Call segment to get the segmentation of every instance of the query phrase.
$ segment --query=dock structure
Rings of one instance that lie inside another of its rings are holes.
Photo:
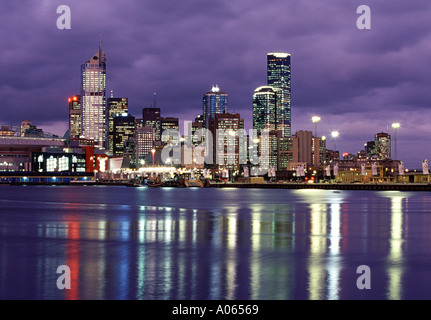
[[[258,184],[236,183],[213,183],[208,186],[214,188],[222,188],[226,187],[231,188],[243,188],[288,189],[312,189],[345,190],[384,190],[391,191],[389,190],[400,191],[431,191],[431,184],[409,183],[402,184],[392,183],[369,183],[365,184],[337,183],[307,184],[309,183],[268,183]]]

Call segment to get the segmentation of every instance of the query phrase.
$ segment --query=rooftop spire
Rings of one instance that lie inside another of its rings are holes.
[[[101,52],[102,51],[101,46],[102,34],[99,34],[99,52]]]

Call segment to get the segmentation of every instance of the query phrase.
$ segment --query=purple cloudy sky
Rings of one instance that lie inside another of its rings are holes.
[[[419,168],[422,160],[431,157],[430,139],[431,135],[431,1],[427,0],[270,0],[182,0],[131,0],[115,1],[25,0],[19,1],[1,1],[0,6],[1,53],[0,58],[0,90],[2,101],[0,124],[18,124],[25,119],[50,132],[63,135],[68,125],[67,97],[80,92],[80,65],[97,52],[99,33],[103,34],[102,47],[107,56],[107,92],[114,90],[115,96],[129,97],[130,113],[140,117],[142,108],[152,105],[153,93],[157,92],[157,106],[162,109],[162,116],[176,116],[183,120],[192,120],[201,112],[202,96],[215,83],[228,93],[230,111],[239,112],[245,119],[247,128],[251,127],[252,95],[255,88],[266,83],[266,53],[283,50],[292,54],[292,130],[314,130],[310,118],[314,113],[322,117],[318,127],[319,135],[329,135],[331,130],[340,130],[340,135],[336,142],[341,152],[357,153],[379,131],[394,133],[390,125],[394,120],[402,123],[398,133],[398,156],[411,168]],[[363,3],[371,8],[372,30],[358,30],[356,8]],[[56,26],[58,5],[68,5],[71,9],[71,30],[59,30]],[[331,139],[327,148],[334,147]]]

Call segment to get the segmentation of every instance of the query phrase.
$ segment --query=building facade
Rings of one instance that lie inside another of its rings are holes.
[[[240,157],[244,144],[244,137],[243,133],[244,125],[244,121],[238,113],[224,113],[218,114],[216,113],[210,129],[213,136],[213,156],[215,168],[238,170],[240,169]]]
[[[81,95],[75,95],[68,98],[69,116],[69,134],[70,138],[78,138],[81,136],[82,132],[82,118],[81,99]]]
[[[214,85],[211,90],[203,95],[203,121],[205,129],[211,127],[211,123],[215,117],[215,114],[228,113],[228,94],[220,89],[218,85]]]
[[[130,115],[125,114],[121,114],[113,117],[112,134],[112,154],[116,156],[123,156],[125,153],[127,145],[126,146],[127,141],[133,138],[135,133],[135,117]]]
[[[108,125],[109,129],[108,144],[108,148],[111,154],[115,153],[114,152],[114,141],[113,143],[114,135],[114,117],[128,115],[128,98],[116,98],[111,96],[107,101],[108,107]]]
[[[262,86],[257,88],[254,92],[253,97],[253,129],[257,130],[258,132],[265,129],[272,131],[273,130],[277,130],[277,119],[276,117],[278,106],[281,100],[281,90],[273,87],[267,86]]]
[[[136,168],[142,167],[146,165],[145,160],[153,148],[154,144],[154,129],[150,127],[143,127],[135,130],[135,141],[134,145],[135,151],[135,160]]]
[[[108,149],[108,116],[106,102],[106,57],[99,43],[99,49],[95,55],[92,58],[81,65],[81,92],[82,114],[82,137],[86,139],[94,139],[95,147],[101,149]]]
[[[282,134],[282,137],[287,137],[291,136],[291,56],[289,53],[277,52],[275,53],[267,53],[267,85],[276,88],[280,89],[280,102],[277,106],[276,113],[277,130],[281,130]]]
[[[154,133],[154,141],[161,141],[161,117],[160,108],[143,108],[143,117],[142,119],[143,123],[143,127],[148,127],[153,129]]]

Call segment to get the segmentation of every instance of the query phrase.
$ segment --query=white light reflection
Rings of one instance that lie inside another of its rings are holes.
[[[309,272],[309,300],[322,300],[325,281],[324,255],[326,250],[326,205],[323,203],[312,203],[310,207],[311,209],[310,243]]]
[[[261,258],[260,254],[261,240],[261,218],[262,220],[261,208],[252,207],[252,229],[251,244],[252,248],[251,265],[251,299],[256,300],[260,299],[259,293],[260,291],[260,282]]]
[[[340,220],[341,218],[340,210],[341,211],[341,203],[332,203],[330,206],[330,230],[330,258],[327,265],[328,273],[328,300],[339,300],[340,282],[341,263],[340,250],[341,228]]]
[[[236,255],[237,235],[237,225],[238,221],[236,209],[231,208],[226,216],[227,220],[227,232],[228,230],[227,242],[228,252],[226,261],[226,291],[227,289],[226,298],[228,300],[235,300],[235,290],[237,278],[236,269],[236,262],[237,260],[235,256]]]
[[[388,258],[388,267],[387,269],[389,282],[388,285],[388,294],[387,298],[393,300],[402,300],[401,289],[402,285],[401,283],[403,272],[403,248],[402,250],[403,240],[403,200],[407,195],[398,191],[392,191],[390,192],[385,192],[384,196],[390,198],[391,202],[391,219],[390,244],[390,250]]]
[[[342,267],[342,259],[340,254],[341,228],[341,205],[343,201],[345,193],[341,191],[327,190],[313,190],[305,189],[295,192],[302,197],[304,202],[310,204],[310,252],[308,270],[309,275],[308,284],[309,300],[321,300],[325,298],[325,290],[327,293],[326,298],[332,300],[339,299],[340,289],[340,275]],[[324,287],[327,283],[327,288]]]

